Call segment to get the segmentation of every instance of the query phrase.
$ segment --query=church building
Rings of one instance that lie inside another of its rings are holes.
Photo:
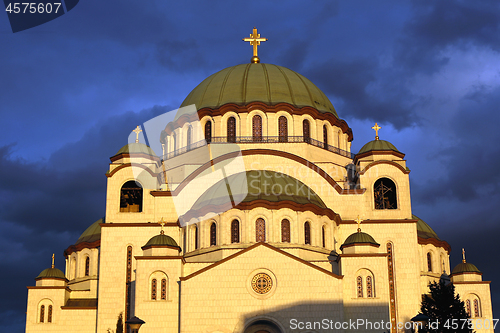
[[[51,265],[35,278],[37,285],[28,287],[26,333],[45,332],[115,333],[120,313],[124,322],[132,318],[143,320],[140,333],[260,333],[311,332],[411,332],[411,319],[419,313],[422,295],[428,293],[428,283],[444,278],[452,282],[473,322],[478,322],[475,332],[493,332],[490,286],[477,267],[463,259],[463,263],[449,263],[450,245],[412,210],[409,178],[411,163],[392,143],[379,138],[380,125],[374,125],[374,140],[366,143],[358,152],[351,152],[352,130],[339,116],[327,96],[307,78],[288,68],[260,62],[256,48],[265,41],[255,29],[248,39],[254,52],[250,63],[225,68],[205,79],[188,94],[173,121],[161,125],[161,131],[153,135],[143,125],[134,131],[135,142],[127,144],[112,155],[107,173],[106,216],[92,223],[65,251],[65,273]],[[153,150],[153,141],[162,149]]]

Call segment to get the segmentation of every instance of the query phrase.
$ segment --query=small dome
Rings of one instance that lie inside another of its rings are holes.
[[[240,105],[245,105],[251,102],[262,102],[268,105],[275,105],[279,103],[287,103],[299,108],[306,106],[311,107],[322,113],[330,113],[339,118],[331,102],[323,92],[307,78],[287,68],[271,64],[251,63],[229,67],[211,75],[194,88],[182,103],[181,107],[195,104],[198,110],[205,107],[214,109],[229,103]],[[181,116],[177,114],[176,119]]]
[[[149,247],[171,247],[176,248],[180,251],[181,249],[173,238],[167,235],[163,234],[159,234],[151,238],[141,249],[145,249]]]
[[[365,144],[360,150],[357,155],[371,151],[394,151],[400,153],[401,153],[393,144],[387,141],[383,140],[374,140]]]
[[[482,273],[476,266],[470,263],[464,262],[463,262],[454,267],[452,274],[453,275],[465,273]]]
[[[63,272],[60,270],[56,268],[48,268],[44,270],[34,279],[36,280],[46,278],[66,279],[66,278]]]
[[[425,238],[423,239],[434,238],[440,241],[440,239],[434,230],[426,223],[418,217],[416,215],[412,215],[412,219],[417,219],[417,233],[418,237]]]
[[[134,143],[136,142],[127,144],[120,149],[114,156],[126,153],[134,153],[138,154],[140,153],[153,156],[157,156],[155,152],[148,146],[142,143]]]
[[[81,235],[78,239],[75,245],[85,242],[90,243],[101,239],[101,228],[100,224],[105,222],[105,218],[101,218],[88,227]]]
[[[355,233],[354,233],[349,236],[342,245],[341,248],[346,247],[352,245],[373,245],[377,246],[381,245],[377,243],[373,238],[373,237],[366,233],[360,231]]]

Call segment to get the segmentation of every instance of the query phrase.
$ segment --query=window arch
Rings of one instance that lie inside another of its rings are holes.
[[[142,212],[143,190],[141,186],[138,182],[134,181],[128,181],[123,185],[121,189],[120,202],[120,212]]]
[[[304,240],[305,244],[307,244],[311,245],[311,235],[310,224],[309,222],[305,222],[304,225]]]
[[[87,255],[85,261],[85,276],[89,276],[90,274],[90,259]]]
[[[217,223],[213,222],[210,227],[210,246],[214,246],[217,245],[217,229],[216,224]]]
[[[477,317],[481,317],[480,308],[479,300],[477,298],[473,300],[474,310],[474,316]]]
[[[360,298],[364,297],[367,298],[371,298],[375,297],[375,281],[373,273],[369,270],[365,268],[361,268],[356,274],[357,278],[356,279],[356,287],[357,297]]]
[[[258,142],[262,141],[263,136],[262,129],[262,117],[259,115],[254,115],[252,118],[252,129],[253,141],[257,141]]]
[[[227,141],[230,142],[236,142],[236,121],[235,117],[229,117],[227,121]]]
[[[394,182],[387,178],[380,178],[375,182],[374,187],[374,193],[375,209],[396,209],[397,207],[396,187]]]
[[[341,133],[340,129],[337,133],[337,140],[338,148],[341,149]]]
[[[150,300],[156,301],[161,300],[168,300],[168,276],[162,271],[154,271],[149,277],[149,296]]]
[[[167,298],[167,282],[166,278],[163,278],[161,281],[161,300],[166,300]]]
[[[372,296],[373,298],[373,283],[371,275],[366,277],[366,281],[367,297],[371,298]]]
[[[231,243],[239,243],[240,241],[240,240],[239,221],[235,219],[231,222]]]
[[[53,309],[52,305],[49,305],[48,307],[47,322],[50,323],[52,322],[52,309]]]
[[[471,307],[471,302],[468,298],[465,303],[466,305],[466,311],[469,317],[472,318]]]
[[[303,121],[303,138],[304,142],[310,143],[310,125],[309,120],[305,119]]]
[[[40,313],[39,322],[42,323],[44,322],[45,318],[45,305],[41,305],[40,309]]]
[[[323,127],[323,143],[324,149],[328,149],[328,132],[327,127],[325,124]]]
[[[322,245],[325,249],[326,247],[326,233],[325,226],[322,226]]]
[[[186,148],[188,152],[191,148],[192,140],[192,127],[190,126],[188,126],[187,132],[186,143]]]
[[[283,219],[281,222],[281,228],[282,242],[286,242],[290,243],[290,221],[287,219]]]
[[[432,255],[429,251],[427,254],[427,270],[428,272],[432,272],[433,271],[432,268],[433,268],[432,265]]]
[[[357,296],[358,298],[362,298],[363,296],[363,278],[361,276],[357,276],[356,280],[357,290]]]
[[[287,118],[284,116],[280,116],[278,120],[278,126],[279,142],[288,142],[288,133]]]
[[[210,143],[212,138],[212,123],[209,119],[205,124],[205,139],[206,143]]]
[[[157,298],[157,281],[156,279],[152,279],[151,282],[151,300],[156,300]]]
[[[173,149],[174,155],[177,155],[177,149],[176,151],[177,143],[177,137],[175,131],[172,136],[173,140]]]
[[[77,277],[77,268],[76,255],[74,255],[71,260],[71,267],[70,265],[71,273],[71,279],[76,279]]]
[[[261,218],[258,218],[256,221],[256,242],[265,242],[266,240],[265,220]]]
[[[195,224],[194,229],[194,248],[195,250],[198,249],[199,245],[198,241],[199,237],[198,232],[198,228]]]

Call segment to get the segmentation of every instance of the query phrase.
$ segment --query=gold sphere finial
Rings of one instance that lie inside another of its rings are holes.
[[[260,63],[260,58],[257,56],[253,56],[251,59],[251,63]]]

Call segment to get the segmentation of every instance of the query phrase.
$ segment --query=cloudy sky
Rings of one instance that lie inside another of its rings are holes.
[[[494,311],[500,311],[500,268],[498,264],[500,225],[500,173],[497,167],[500,163],[500,5],[499,1],[372,1],[316,1],[306,5],[305,1],[137,1],[128,0],[114,1],[82,0],[71,12],[49,23],[15,34],[11,31],[6,14],[0,14],[0,200],[0,286],[0,326],[13,333],[24,332],[27,290],[41,270],[50,266],[51,254],[55,251],[57,267],[64,270],[63,252],[92,223],[104,215],[106,172],[110,157],[127,142],[128,135],[135,126],[179,106],[187,94],[207,76],[226,67],[249,62],[252,48],[240,39],[248,36],[255,25],[268,40],[259,49],[260,61],[287,67],[306,76],[328,95],[341,118],[347,121],[354,133],[353,152],[375,136],[370,127],[377,121],[382,127],[380,137],[393,143],[406,157],[410,169],[413,211],[452,245],[451,266],[460,263],[462,246],[466,248],[468,261],[474,263],[484,273],[483,280],[491,280]]]

